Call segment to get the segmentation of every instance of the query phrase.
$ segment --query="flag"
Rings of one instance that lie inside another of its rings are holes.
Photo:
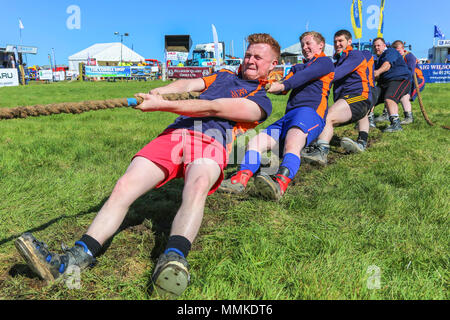
[[[20,29],[24,29],[24,26],[20,18],[19,21],[19,27]]]
[[[434,38],[444,39],[445,37],[445,36],[441,31],[437,25],[435,25],[434,28]]]
[[[214,52],[216,60],[217,65],[221,65],[221,60],[219,54],[219,47],[217,31],[214,25],[212,24],[213,39],[214,43]]]
[[[381,0],[380,10],[379,25],[377,37],[383,38],[384,30],[384,12],[385,0]]]
[[[355,4],[355,0],[353,0],[351,8],[351,20],[355,37],[355,39],[360,39],[362,36],[362,1],[360,0],[356,0],[356,6]]]

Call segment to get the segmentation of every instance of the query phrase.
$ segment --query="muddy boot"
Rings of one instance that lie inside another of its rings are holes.
[[[282,198],[291,180],[288,176],[290,170],[284,167],[281,167],[276,175],[268,175],[264,173],[258,175],[255,179],[255,184],[258,194],[267,199],[278,201]]]
[[[414,122],[413,113],[411,112],[404,112],[404,116],[405,116],[403,120],[402,122],[401,120],[401,124],[403,125],[412,124]]]
[[[390,117],[391,125],[387,127],[387,128],[382,131],[388,133],[389,133],[401,131],[403,130],[401,124],[400,120],[397,115],[396,117]]]
[[[182,294],[190,282],[189,265],[186,259],[180,255],[174,252],[160,254],[152,279],[156,290],[160,296],[170,298],[175,298]]]
[[[306,163],[325,166],[327,165],[327,157],[329,152],[329,148],[330,148],[329,144],[315,144],[312,149],[311,148],[309,152],[302,154],[302,161],[303,159]]]
[[[364,152],[366,148],[367,142],[363,140],[354,141],[351,139],[346,137],[341,139],[341,147],[345,150],[350,153],[360,153]]]
[[[244,193],[245,190],[249,180],[253,175],[252,171],[248,170],[243,170],[239,171],[230,178],[222,181],[222,182],[218,189],[219,192],[238,194]]]
[[[374,122],[377,123],[382,122],[389,121],[389,115],[386,109],[384,109],[382,114],[379,116],[374,118]]]
[[[86,246],[81,242],[76,242],[74,247],[69,249],[64,246],[63,247],[64,254],[61,255],[50,252],[46,244],[38,240],[30,233],[25,233],[15,241],[15,246],[30,268],[41,278],[47,281],[51,282],[60,278],[67,272],[74,268],[82,270],[87,268],[95,263],[95,258],[90,255]]]

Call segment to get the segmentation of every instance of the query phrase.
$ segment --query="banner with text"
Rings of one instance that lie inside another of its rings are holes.
[[[19,84],[19,79],[17,69],[10,68],[0,69],[0,87],[7,86],[18,86]]]
[[[130,77],[131,73],[131,69],[130,66],[86,66],[85,69],[85,75],[88,77],[102,77],[106,78],[123,77]]]
[[[169,67],[167,72],[168,78],[184,79],[199,78],[207,76],[212,73],[211,72],[211,68],[209,67]]]
[[[418,64],[417,66],[422,70],[426,83],[450,83],[450,64]]]

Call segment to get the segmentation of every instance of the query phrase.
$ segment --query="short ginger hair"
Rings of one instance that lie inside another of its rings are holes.
[[[268,44],[272,49],[276,55],[277,59],[280,57],[281,53],[281,48],[279,44],[270,34],[264,33],[255,33],[253,34],[252,34],[247,37],[247,41],[249,45],[261,43],[266,44]]]

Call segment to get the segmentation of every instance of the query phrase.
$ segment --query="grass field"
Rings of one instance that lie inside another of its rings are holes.
[[[378,128],[371,132],[368,152],[358,155],[345,155],[339,145],[332,146],[330,166],[323,169],[303,164],[293,184],[280,203],[269,202],[253,197],[251,193],[241,196],[215,194],[208,198],[202,228],[189,256],[192,282],[180,299],[448,299],[449,272],[450,152],[450,132],[437,126],[431,127],[425,123],[416,101],[413,105],[416,121],[397,134],[382,134]],[[177,115],[160,113],[144,113],[125,108],[89,112],[77,115],[63,114],[43,117],[0,121],[0,299],[158,299],[148,290],[155,261],[165,246],[173,217],[180,203],[183,180],[177,180],[138,199],[131,208],[123,225],[99,258],[96,267],[81,274],[81,289],[71,289],[64,283],[46,285],[32,274],[14,247],[14,239],[27,230],[50,245],[51,250],[59,252],[61,242],[70,245],[82,235],[137,151],[164,129]],[[164,83],[157,82],[79,83],[75,82],[0,89],[0,107],[128,97]],[[437,124],[450,125],[450,85],[429,83],[423,94],[429,116]],[[262,128],[282,116],[287,98],[271,96],[275,111]],[[335,135],[354,137],[358,134],[351,125],[337,129]],[[236,170],[232,165],[226,172]]]

